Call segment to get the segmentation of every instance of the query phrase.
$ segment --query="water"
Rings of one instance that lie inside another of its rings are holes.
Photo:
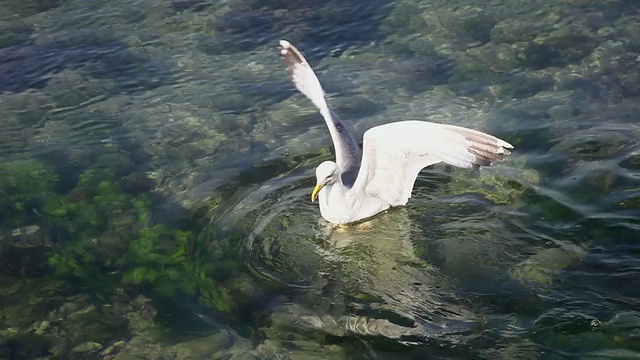
[[[633,1],[492,1],[488,3],[404,0],[367,2],[157,1],[25,1],[0,3],[0,304],[0,358],[80,358],[349,359],[623,359],[640,357],[640,317],[639,176],[640,8]],[[438,165],[420,174],[410,203],[349,229],[333,229],[321,220],[316,204],[309,202],[315,166],[333,155],[325,124],[310,103],[291,87],[276,45],[284,37],[300,48],[319,75],[333,107],[360,135],[369,127],[391,121],[415,118],[483,129],[516,145],[508,161],[477,173]]]

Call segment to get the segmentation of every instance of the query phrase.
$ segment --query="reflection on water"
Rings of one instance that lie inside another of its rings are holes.
[[[640,226],[638,98],[640,94],[640,13],[635,1],[493,1],[488,7],[472,1],[332,1],[190,0],[156,1],[11,0],[0,3],[0,358],[16,359],[51,358],[311,359],[516,358],[630,358],[638,356],[639,265],[637,235]],[[468,126],[496,134],[517,147],[507,163],[478,172],[436,166],[419,176],[411,203],[354,226],[334,228],[325,223],[309,198],[314,166],[332,157],[327,129],[313,106],[291,87],[275,46],[282,37],[300,47],[319,74],[333,108],[361,134],[369,127],[394,120],[421,119]]]

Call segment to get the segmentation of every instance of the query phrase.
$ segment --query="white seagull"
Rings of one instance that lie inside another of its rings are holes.
[[[458,167],[467,168],[490,165],[494,162],[503,160],[513,146],[505,141],[482,132],[458,126],[421,121],[398,121],[374,127],[364,132],[362,150],[353,133],[328,105],[323,88],[311,67],[299,50],[286,40],[280,40],[279,46],[294,86],[318,108],[328,127],[335,150],[336,161],[325,161],[316,168],[316,184],[311,196],[312,202],[319,198],[320,212],[323,218],[332,224],[346,224],[369,218],[391,207],[404,206],[410,197],[417,176],[422,169],[430,165],[442,162]]]

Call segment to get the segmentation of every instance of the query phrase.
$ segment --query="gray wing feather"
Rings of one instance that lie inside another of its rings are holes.
[[[280,40],[280,50],[285,62],[289,74],[295,87],[311,101],[320,111],[330,132],[336,155],[336,162],[342,172],[342,177],[343,183],[350,188],[354,183],[361,163],[362,151],[353,132],[346,125],[339,116],[335,114],[326,101],[324,91],[314,72],[300,51],[295,46],[284,40]]]

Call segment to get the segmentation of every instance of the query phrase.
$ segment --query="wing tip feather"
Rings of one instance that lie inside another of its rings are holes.
[[[505,156],[512,154],[510,150],[514,148],[513,145],[501,139],[489,134],[472,130],[465,135],[465,139],[471,143],[467,149],[467,150],[476,157],[474,163],[481,166],[489,166],[494,163],[504,161]]]
[[[513,149],[514,147],[513,145],[501,139],[498,139],[498,146],[505,149]]]
[[[280,52],[287,67],[287,71],[291,80],[296,88],[311,101],[320,111],[325,117],[330,115],[328,106],[324,97],[325,93],[313,70],[301,52],[292,44],[286,40],[279,40],[279,46]]]
[[[496,143],[489,147],[485,145],[473,144],[467,147],[467,151],[475,156],[474,165],[483,166],[489,166],[495,163],[504,161],[506,156],[511,154],[510,149],[514,149],[512,145],[500,139],[496,138]]]
[[[280,52],[285,62],[291,71],[291,66],[298,64],[303,64],[308,67],[308,63],[300,51],[292,44],[286,40],[279,40],[279,46]]]

